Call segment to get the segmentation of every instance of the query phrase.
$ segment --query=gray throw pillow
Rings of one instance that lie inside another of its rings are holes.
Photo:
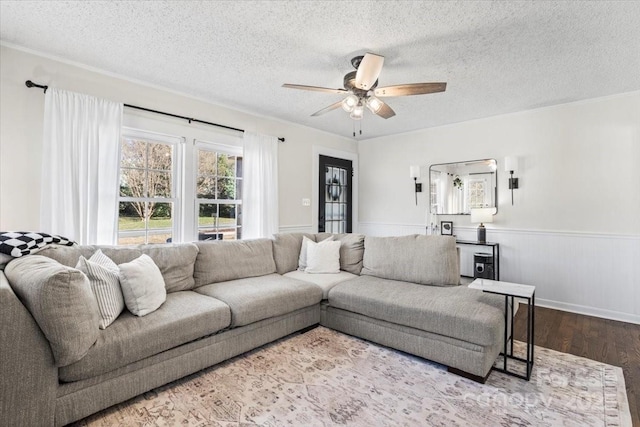
[[[79,270],[65,266],[52,259],[37,255],[29,255],[14,260],[7,265],[5,273],[14,291],[35,319],[50,344],[57,367],[66,366],[79,360],[85,356],[91,346],[96,342],[99,332],[99,310],[87,277]]]

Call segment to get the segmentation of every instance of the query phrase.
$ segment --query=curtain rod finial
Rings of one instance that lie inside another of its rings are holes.
[[[45,85],[40,85],[35,83],[30,80],[27,80],[25,83],[26,87],[30,88],[34,87],[43,89],[44,91],[45,94],[49,86]]]

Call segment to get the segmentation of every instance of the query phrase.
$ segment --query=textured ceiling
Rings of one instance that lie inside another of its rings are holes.
[[[0,38],[4,41],[193,95],[221,105],[294,122],[349,137],[354,125],[341,108],[319,117],[309,117],[312,113],[341,99],[340,95],[282,89],[283,82],[341,88],[343,75],[352,70],[350,58],[369,51],[386,57],[379,86],[419,82],[448,81],[446,93],[385,99],[398,115],[386,121],[365,111],[360,140],[456,122],[640,89],[640,1],[584,2],[529,1],[525,2],[281,1],[123,1],[67,1],[4,1],[0,1]]]

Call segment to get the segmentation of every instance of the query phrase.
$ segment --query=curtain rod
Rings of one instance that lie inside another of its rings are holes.
[[[163,115],[167,116],[186,120],[190,123],[194,122],[213,126],[231,130],[244,133],[245,130],[215,123],[192,118],[188,117],[160,111],[128,104],[124,104],[125,107],[131,108]],[[26,80],[25,85],[29,88],[35,87],[43,90],[45,94],[49,86],[45,85],[40,85],[35,83],[30,80]],[[277,137],[280,142],[285,142],[285,137]]]

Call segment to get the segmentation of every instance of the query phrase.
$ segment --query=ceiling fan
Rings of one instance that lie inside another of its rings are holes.
[[[363,119],[365,105],[373,113],[385,119],[392,117],[396,114],[392,108],[378,98],[427,94],[446,91],[446,82],[405,84],[382,87],[378,87],[378,78],[384,62],[383,56],[367,52],[365,55],[352,58],[351,63],[356,70],[348,73],[344,77],[344,89],[334,89],[322,87],[291,84],[283,84],[283,87],[303,90],[342,94],[347,95],[344,99],[335,103],[312,114],[312,116],[318,116],[341,107],[346,111],[350,113],[350,117],[355,120]]]

